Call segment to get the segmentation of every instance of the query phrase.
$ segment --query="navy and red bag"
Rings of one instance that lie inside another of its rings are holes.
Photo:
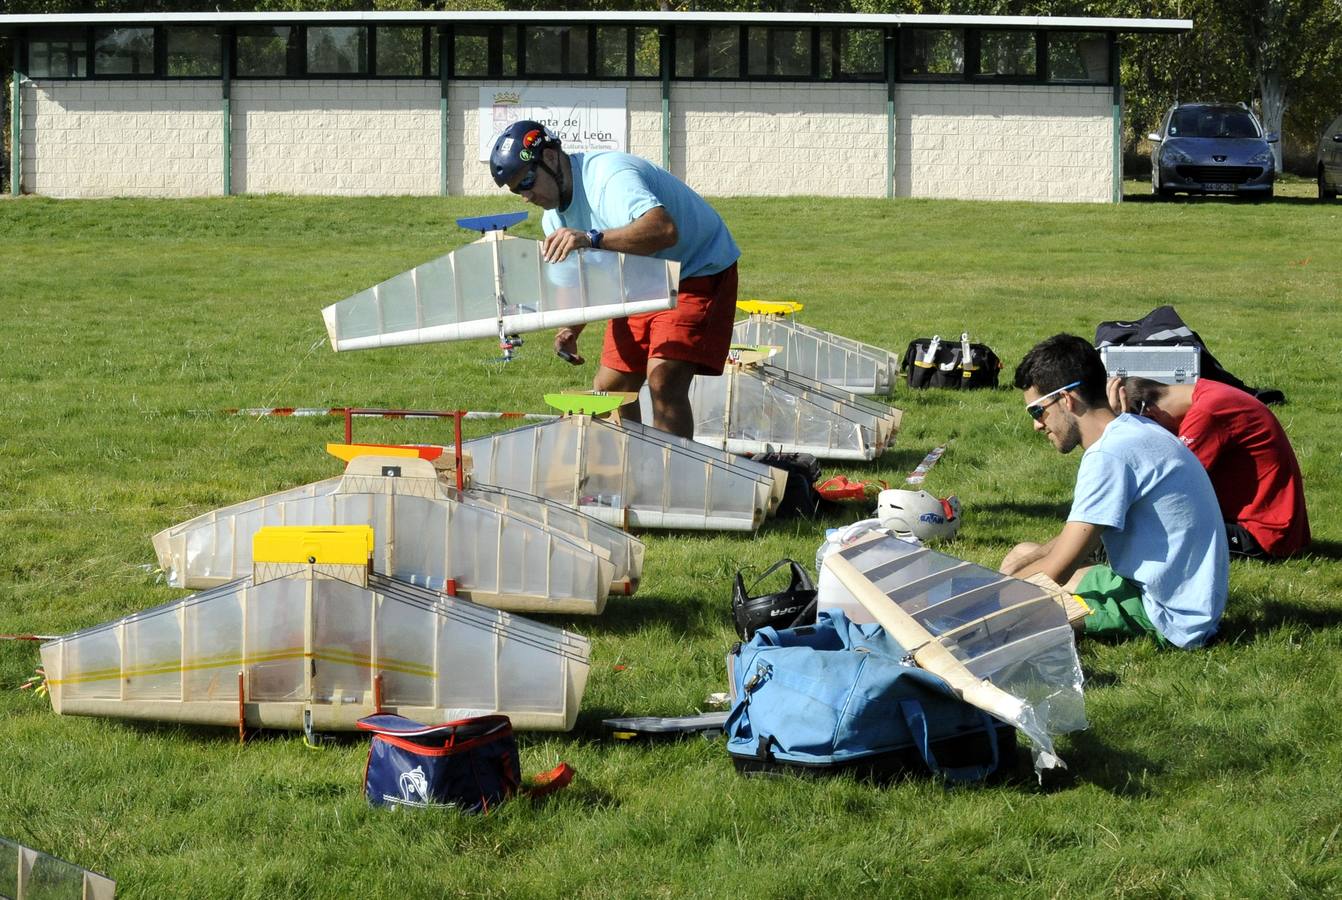
[[[508,716],[488,715],[435,725],[425,725],[397,715],[379,714],[360,719],[356,726],[373,734],[364,780],[364,791],[370,803],[376,806],[450,807],[469,812],[487,812],[521,791],[536,796],[562,787],[572,779],[572,769],[565,763],[535,780],[540,784],[534,788],[523,788],[516,742]]]

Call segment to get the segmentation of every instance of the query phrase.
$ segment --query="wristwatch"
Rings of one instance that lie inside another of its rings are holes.
[[[604,236],[602,231],[594,229],[587,231],[587,233],[591,249],[600,249],[602,241]]]

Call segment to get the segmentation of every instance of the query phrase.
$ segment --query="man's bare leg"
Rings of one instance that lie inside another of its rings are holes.
[[[638,392],[647,378],[641,374],[621,371],[603,366],[599,366],[593,381],[593,390],[612,392]],[[639,402],[636,400],[620,407],[620,415],[623,420],[641,423]]]
[[[651,396],[655,428],[685,438],[692,438],[694,431],[694,419],[689,398],[689,391],[693,378],[698,370],[697,364],[678,360],[653,358],[648,361],[647,379]]]

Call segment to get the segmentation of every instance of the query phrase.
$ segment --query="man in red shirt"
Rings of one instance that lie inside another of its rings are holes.
[[[1179,437],[1208,470],[1224,518],[1232,556],[1273,560],[1287,557],[1306,547],[1311,540],[1300,468],[1284,430],[1272,412],[1255,397],[1217,381],[1201,379],[1192,384],[1163,384],[1145,378],[1111,378],[1108,384],[1109,403],[1116,413],[1131,412],[1151,418]]]

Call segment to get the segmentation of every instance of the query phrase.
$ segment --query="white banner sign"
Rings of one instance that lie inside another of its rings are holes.
[[[528,119],[543,123],[560,138],[566,151],[575,152],[594,150],[627,150],[626,88],[525,88],[481,87],[479,95],[479,159],[487,162],[498,134],[513,122]]]

